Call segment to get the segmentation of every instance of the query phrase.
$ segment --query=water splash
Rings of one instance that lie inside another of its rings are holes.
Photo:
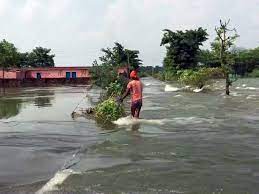
[[[164,91],[167,92],[176,92],[181,90],[181,88],[174,87],[169,85],[166,85]]]
[[[170,120],[164,119],[136,119],[132,118],[129,116],[127,117],[119,118],[119,119],[113,122],[115,124],[121,126],[125,126],[139,124],[156,125],[162,125],[169,121]]]

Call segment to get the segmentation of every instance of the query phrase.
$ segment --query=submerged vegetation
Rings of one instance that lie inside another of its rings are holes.
[[[125,111],[123,106],[119,104],[118,103],[114,98],[111,97],[99,103],[96,107],[95,116],[97,119],[97,120],[102,122],[105,123],[117,120],[118,119],[124,115],[125,115]]]
[[[214,78],[224,78],[224,73],[223,69],[219,68],[202,68],[196,71],[190,70],[185,70],[181,72],[180,73],[178,80],[180,82],[186,85],[188,85],[200,88],[204,87],[207,83],[208,85],[208,81]]]
[[[116,98],[121,95],[124,91],[128,82],[128,72],[132,69],[136,69],[141,65],[141,61],[139,58],[139,51],[126,49],[119,43],[115,43],[115,45],[113,48],[101,49],[104,55],[99,58],[101,62],[100,64],[95,60],[93,64],[92,72],[93,82],[104,90],[104,92],[101,96],[99,102],[95,108],[95,118],[99,121],[103,123],[108,123],[116,120],[121,117],[125,115],[125,110],[122,104],[117,102]],[[127,72],[123,75],[118,75],[118,68],[122,68],[120,67],[126,68]]]

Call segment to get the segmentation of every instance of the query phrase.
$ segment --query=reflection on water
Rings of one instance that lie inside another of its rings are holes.
[[[0,99],[0,119],[7,119],[15,116],[20,113],[23,104],[24,105],[34,103],[35,106],[40,108],[43,107],[48,107],[52,106],[52,102],[55,98],[54,93],[55,95],[54,91],[48,90],[36,90],[25,95],[20,90],[20,89],[15,90],[15,88],[11,88],[13,89],[6,89],[6,94],[1,96]],[[15,93],[8,94],[8,91],[11,91]],[[21,97],[17,97],[17,95],[22,95]]]
[[[1,99],[0,97],[0,119],[8,119],[8,118],[16,116],[20,111],[21,109],[22,104],[22,100],[18,99]]]
[[[51,103],[51,99],[55,99],[54,98],[46,97],[37,97],[37,99],[36,97],[34,101],[35,105],[35,106],[40,107],[48,107],[52,105]]]
[[[46,90],[44,91],[36,92],[35,95],[36,97],[34,101],[35,105],[36,106],[40,108],[41,107],[48,107],[52,106],[52,102],[50,101],[54,100],[54,91],[50,91]]]

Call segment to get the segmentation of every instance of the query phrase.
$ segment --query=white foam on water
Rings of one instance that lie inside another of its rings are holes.
[[[257,90],[259,88],[251,87],[247,87],[244,89],[253,90]]]
[[[174,87],[169,85],[166,85],[164,91],[167,92],[176,92],[181,90],[181,88]]]
[[[173,96],[177,98],[179,97],[181,97],[183,96],[179,94],[177,95]]]
[[[193,92],[198,93],[202,91],[203,91],[204,88],[198,89],[199,88],[195,89],[194,88]]]
[[[256,95],[249,95],[245,98],[248,99],[254,99],[258,96]]]
[[[150,96],[144,96],[142,97],[143,99],[150,98]]]
[[[113,122],[115,124],[121,126],[127,126],[137,124],[141,124],[158,125],[162,125],[169,121],[170,120],[164,119],[159,119],[161,120],[157,119],[158,120],[154,119],[135,119],[130,117],[132,116],[128,116],[128,117],[119,118],[119,119]]]
[[[243,83],[242,87],[246,87],[248,85],[244,84]]]
[[[75,174],[79,174],[79,173],[74,171],[70,169],[65,169],[67,170],[60,171],[56,173],[54,177],[47,182],[41,189],[36,192],[36,194],[41,194],[48,193],[52,191],[56,191],[58,190],[57,185],[59,185],[63,183],[70,175]]]
[[[241,96],[243,95],[236,93],[238,92],[233,92],[231,95],[235,97]]]
[[[176,124],[182,125],[191,124],[209,123],[213,123],[214,122],[213,119],[209,118],[205,118],[193,117],[178,117],[171,120],[171,122],[174,122]]]

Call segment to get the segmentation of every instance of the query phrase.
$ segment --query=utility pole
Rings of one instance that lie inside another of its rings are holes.
[[[129,65],[130,65],[129,62],[129,53],[127,53],[127,62],[128,64],[127,64],[128,78],[130,77],[130,72]]]
[[[5,96],[5,85],[4,78],[5,74],[4,76],[5,72],[4,73],[5,70],[3,66],[2,71],[2,81],[3,93]]]

